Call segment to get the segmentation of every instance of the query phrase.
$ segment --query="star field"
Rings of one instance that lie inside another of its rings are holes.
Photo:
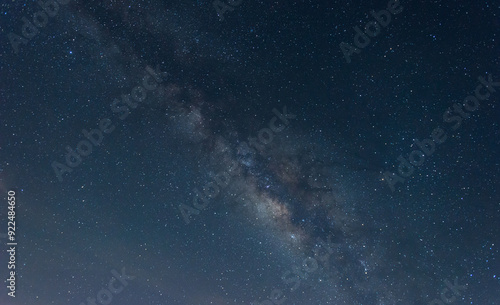
[[[247,304],[282,305],[500,304],[499,256],[500,234],[500,154],[500,105],[500,4],[494,1],[464,2],[418,1],[249,1],[245,0],[185,1],[116,1],[46,0],[42,1],[6,1],[0,5],[0,211],[1,275],[0,305],[56,304],[160,304],[171,305]],[[8,191],[16,192],[15,299],[11,294],[8,235]]]

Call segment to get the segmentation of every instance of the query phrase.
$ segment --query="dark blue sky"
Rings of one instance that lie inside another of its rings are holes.
[[[105,304],[288,304],[442,304],[446,298],[453,304],[498,304],[499,295],[500,135],[499,4],[493,1],[463,2],[441,1],[240,1],[215,2],[220,10],[231,3],[221,22],[212,1],[88,1],[72,0],[42,9],[35,0],[0,3],[0,150],[1,234],[7,233],[7,191],[16,190],[16,298],[8,297],[6,281],[0,290],[0,304],[92,304],[93,297]],[[448,137],[408,173],[398,170],[400,156],[407,160],[419,141],[430,138],[437,127]],[[376,20],[371,11],[389,10],[388,5],[401,9],[365,44],[357,30]],[[6,239],[1,235],[0,277],[8,279]],[[464,104],[464,98],[484,96],[476,108]],[[348,64],[341,43],[353,50]],[[399,178],[391,188],[386,177]]]

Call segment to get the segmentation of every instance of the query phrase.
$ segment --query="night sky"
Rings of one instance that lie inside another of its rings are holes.
[[[93,304],[209,305],[242,304],[283,305],[500,304],[500,59],[500,1],[305,1],[193,0],[165,1],[3,0],[0,5],[0,253],[0,305]],[[8,191],[15,191],[15,297],[9,296],[8,210]]]

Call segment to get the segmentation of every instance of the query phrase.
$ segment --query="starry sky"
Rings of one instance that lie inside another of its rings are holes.
[[[500,60],[500,3],[496,1],[255,1],[241,0],[121,1],[67,0],[53,1],[13,0],[0,3],[0,268],[2,305],[90,304],[213,305],[238,304],[288,305],[500,304],[500,152]],[[7,295],[7,191],[16,191],[16,298]]]

